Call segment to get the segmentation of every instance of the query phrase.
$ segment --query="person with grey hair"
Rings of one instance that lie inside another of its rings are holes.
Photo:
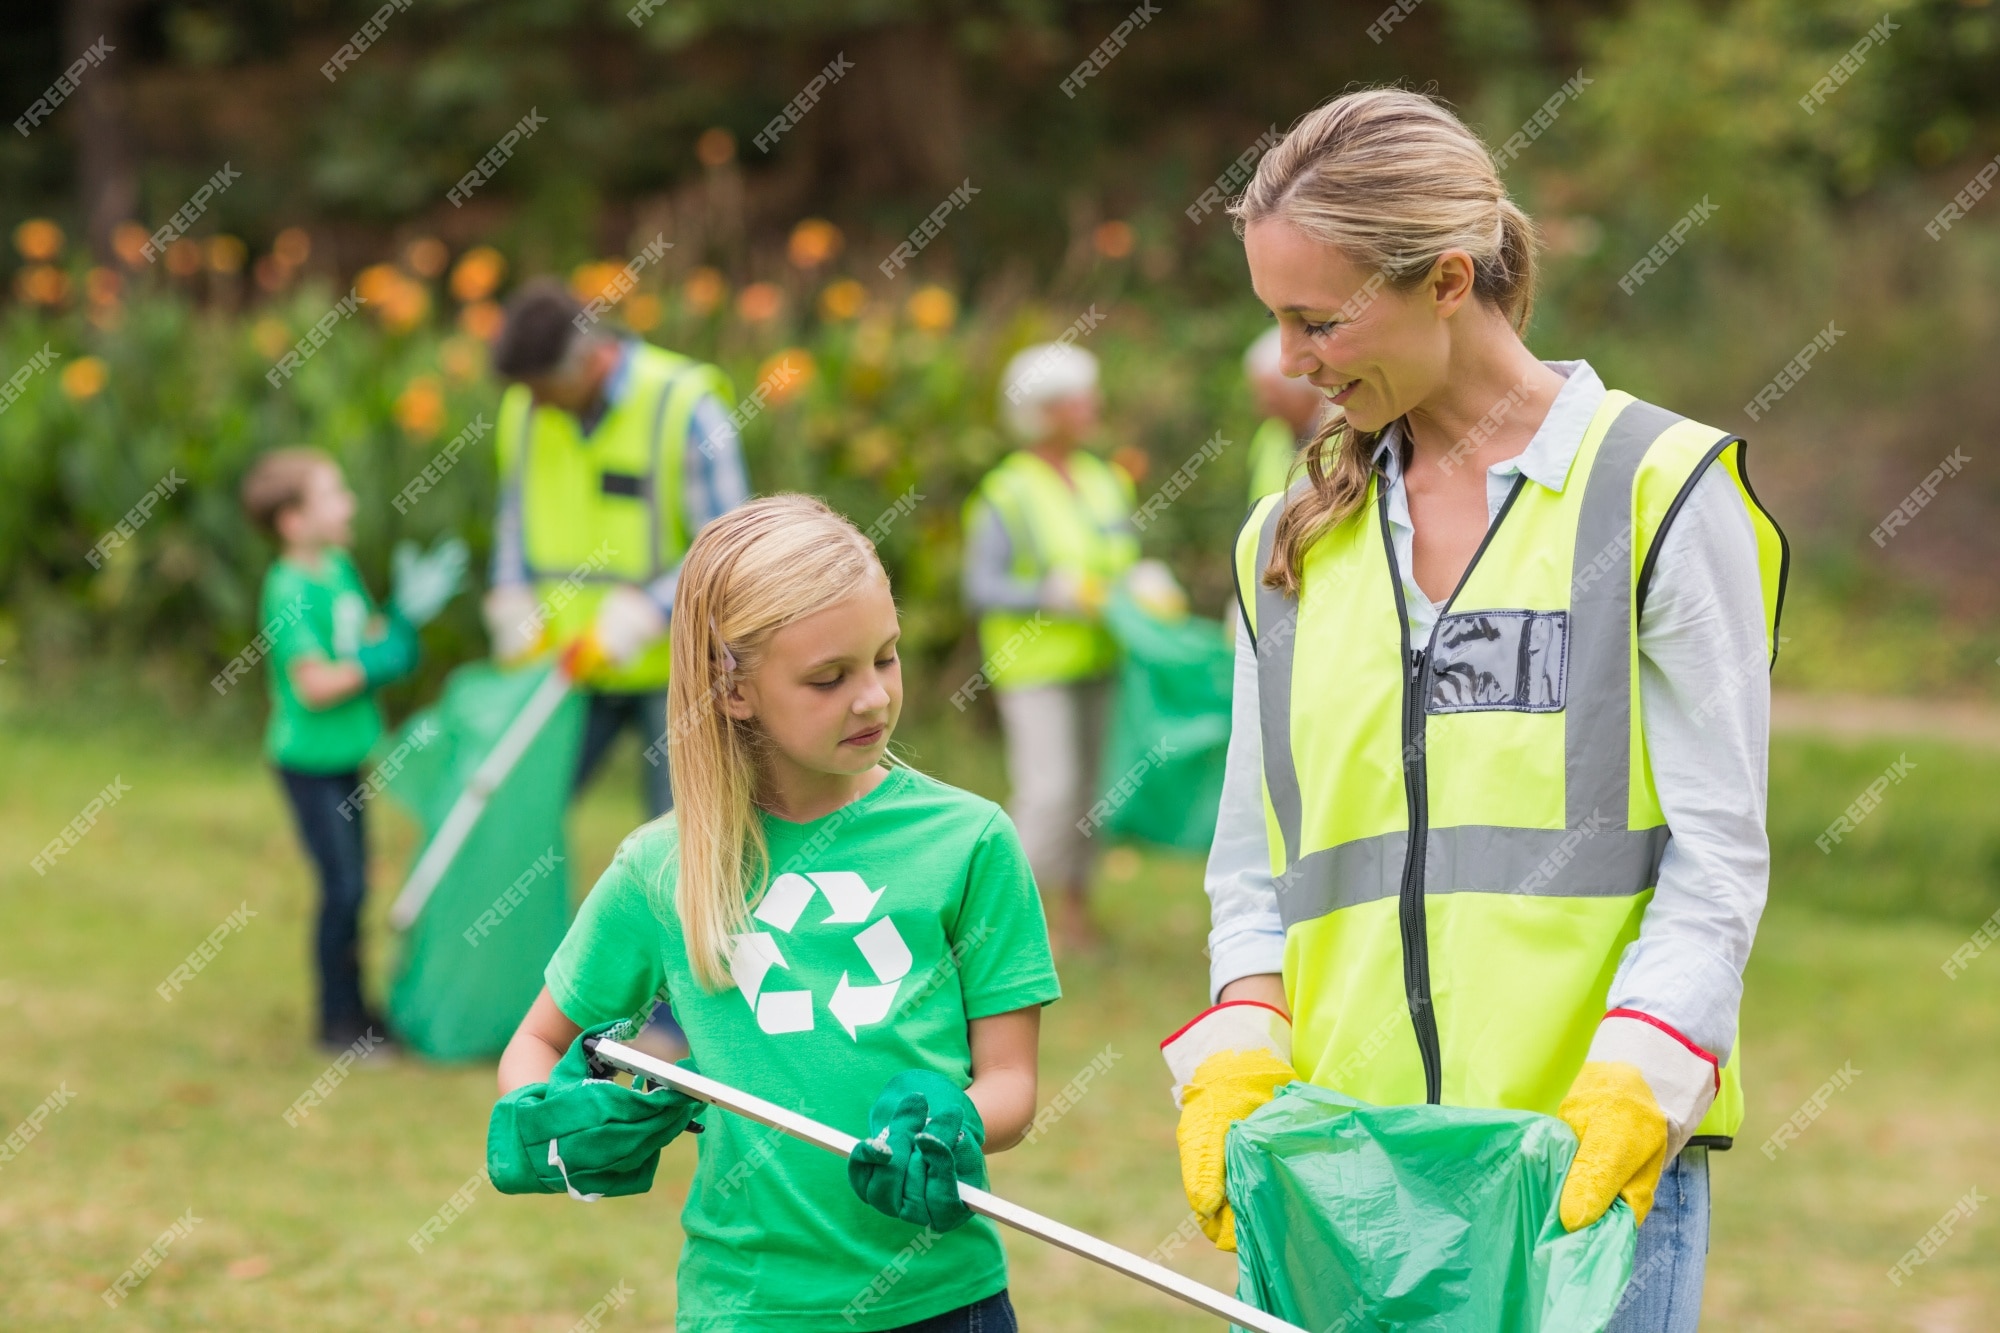
[[[1303,377],[1287,377],[1280,368],[1281,331],[1275,324],[1251,344],[1244,354],[1244,371],[1261,421],[1251,441],[1249,502],[1285,490],[1292,478],[1292,469],[1324,418],[1326,398]]]
[[[1087,817],[1095,792],[1117,648],[1101,617],[1111,589],[1138,561],[1138,541],[1131,517],[1136,505],[1133,480],[1123,469],[1080,447],[1098,429],[1100,406],[1096,357],[1060,341],[1028,347],[1011,358],[1001,379],[999,414],[1023,447],[1006,457],[985,477],[966,504],[963,596],[977,615],[985,679],[994,690],[1006,743],[1013,818],[1042,891],[1059,895],[1055,938],[1067,949],[1090,949],[1097,943],[1086,902],[1094,849]]]

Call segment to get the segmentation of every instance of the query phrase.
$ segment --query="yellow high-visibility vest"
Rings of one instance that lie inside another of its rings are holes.
[[[1236,543],[1238,589],[1257,647],[1266,824],[1286,940],[1282,973],[1294,1017],[1293,1060],[1302,1078],[1376,1104],[1435,1103],[1555,1112],[1583,1062],[1622,952],[1637,936],[1671,834],[1657,798],[1642,717],[1636,630],[1661,540],[1686,496],[1710,464],[1726,469],[1756,530],[1768,641],[1774,653],[1787,559],[1784,537],[1749,489],[1741,439],[1613,391],[1595,414],[1560,493],[1520,477],[1427,643],[1411,644],[1379,475],[1365,504],[1306,551],[1297,600],[1262,585],[1283,495],[1255,506]],[[1739,1039],[1715,1102],[1692,1142],[1726,1146],[1743,1118]]]
[[[673,567],[683,556],[691,537],[685,530],[682,485],[685,446],[696,403],[712,395],[728,406],[733,398],[727,377],[717,368],[645,343],[633,343],[629,352],[627,390],[586,438],[573,414],[551,407],[534,408],[526,385],[514,384],[503,395],[497,427],[501,485],[520,487],[521,540],[530,579],[556,643],[569,643],[591,627],[605,592],[615,584],[645,585]],[[603,667],[581,683],[593,689],[636,692],[662,688],[669,677],[669,646],[664,636],[627,665]]]
[[[1010,537],[1014,577],[1039,581],[1057,570],[1093,576],[1109,584],[1138,560],[1138,541],[1130,525],[1136,499],[1130,476],[1114,464],[1078,449],[1067,456],[1068,482],[1049,462],[1025,449],[1009,455],[986,476],[966,506],[965,521],[969,531],[979,500],[991,505]],[[1083,617],[995,609],[981,615],[979,633],[987,680],[1002,689],[1095,678],[1112,670],[1118,657],[1115,643],[1103,625]]]

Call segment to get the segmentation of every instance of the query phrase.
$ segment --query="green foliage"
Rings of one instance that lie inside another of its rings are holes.
[[[204,679],[253,637],[257,588],[272,550],[241,513],[236,487],[256,454],[279,445],[313,443],[340,461],[357,496],[356,562],[378,593],[386,587],[388,552],[397,540],[457,532],[471,542],[479,569],[489,551],[498,393],[478,342],[425,320],[398,332],[364,306],[332,326],[322,345],[274,387],[265,376],[341,298],[324,287],[313,287],[244,316],[201,310],[169,292],[138,295],[100,328],[74,314],[35,318],[18,310],[0,332],[0,364],[23,365],[45,341],[56,356],[0,421],[0,553],[26,656],[62,668],[89,654],[173,658],[188,679]],[[1002,301],[962,317],[943,288],[897,290],[842,318],[819,311],[822,283],[794,272],[780,289],[758,289],[779,312],[751,321],[726,297],[712,307],[679,288],[638,292],[627,301],[660,312],[655,341],[723,364],[737,384],[746,456],[755,491],[802,490],[822,495],[875,538],[896,583],[910,651],[937,663],[970,645],[956,586],[960,508],[978,479],[1011,447],[995,423],[996,380],[1007,357],[1031,340],[1056,334],[1077,316],[1057,307]],[[1212,614],[1228,599],[1227,549],[1244,504],[1251,419],[1234,358],[1256,326],[1220,314],[1164,326],[1137,300],[1095,308],[1103,323],[1083,338],[1104,360],[1111,413],[1101,446],[1143,471],[1142,498],[1190,459],[1219,425],[1231,444],[1148,530],[1148,546],[1175,560]],[[397,698],[422,698],[448,664],[483,651],[474,598],[460,598],[425,634],[429,673]],[[146,522],[93,566],[91,551],[137,501],[166,480],[172,492]],[[83,359],[102,362],[103,389],[79,398]],[[426,494],[395,500],[428,464],[443,475]]]

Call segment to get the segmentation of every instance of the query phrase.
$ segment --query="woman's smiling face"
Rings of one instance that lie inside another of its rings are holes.
[[[1399,291],[1382,277],[1351,262],[1344,254],[1280,218],[1265,218],[1246,226],[1245,246],[1255,292],[1277,318],[1281,332],[1281,371],[1306,379],[1343,410],[1349,423],[1363,431],[1379,430],[1425,400],[1445,382],[1451,344],[1446,320],[1463,300],[1438,297],[1440,271],[1463,252],[1446,252],[1429,278],[1414,291]]]

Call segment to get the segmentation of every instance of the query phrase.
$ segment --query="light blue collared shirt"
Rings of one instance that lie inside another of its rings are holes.
[[[1712,466],[1697,483],[1664,539],[1638,630],[1643,724],[1660,802],[1672,834],[1638,939],[1626,949],[1611,985],[1607,1008],[1632,1008],[1658,1018],[1723,1060],[1734,1047],[1742,975],[1767,893],[1769,858],[1765,821],[1770,701],[1764,613],[1754,529],[1731,480]],[[1211,995],[1241,976],[1281,971],[1284,939],[1266,836],[1255,650],[1239,614],[1231,735],[1217,829],[1204,880],[1212,904]],[[1489,524],[1519,477],[1559,493],[1606,389],[1587,362],[1544,362],[1566,380],[1526,451],[1487,470]],[[1384,437],[1389,524],[1413,641],[1426,641],[1439,612],[1410,577],[1414,532],[1401,473],[1399,431]]]

